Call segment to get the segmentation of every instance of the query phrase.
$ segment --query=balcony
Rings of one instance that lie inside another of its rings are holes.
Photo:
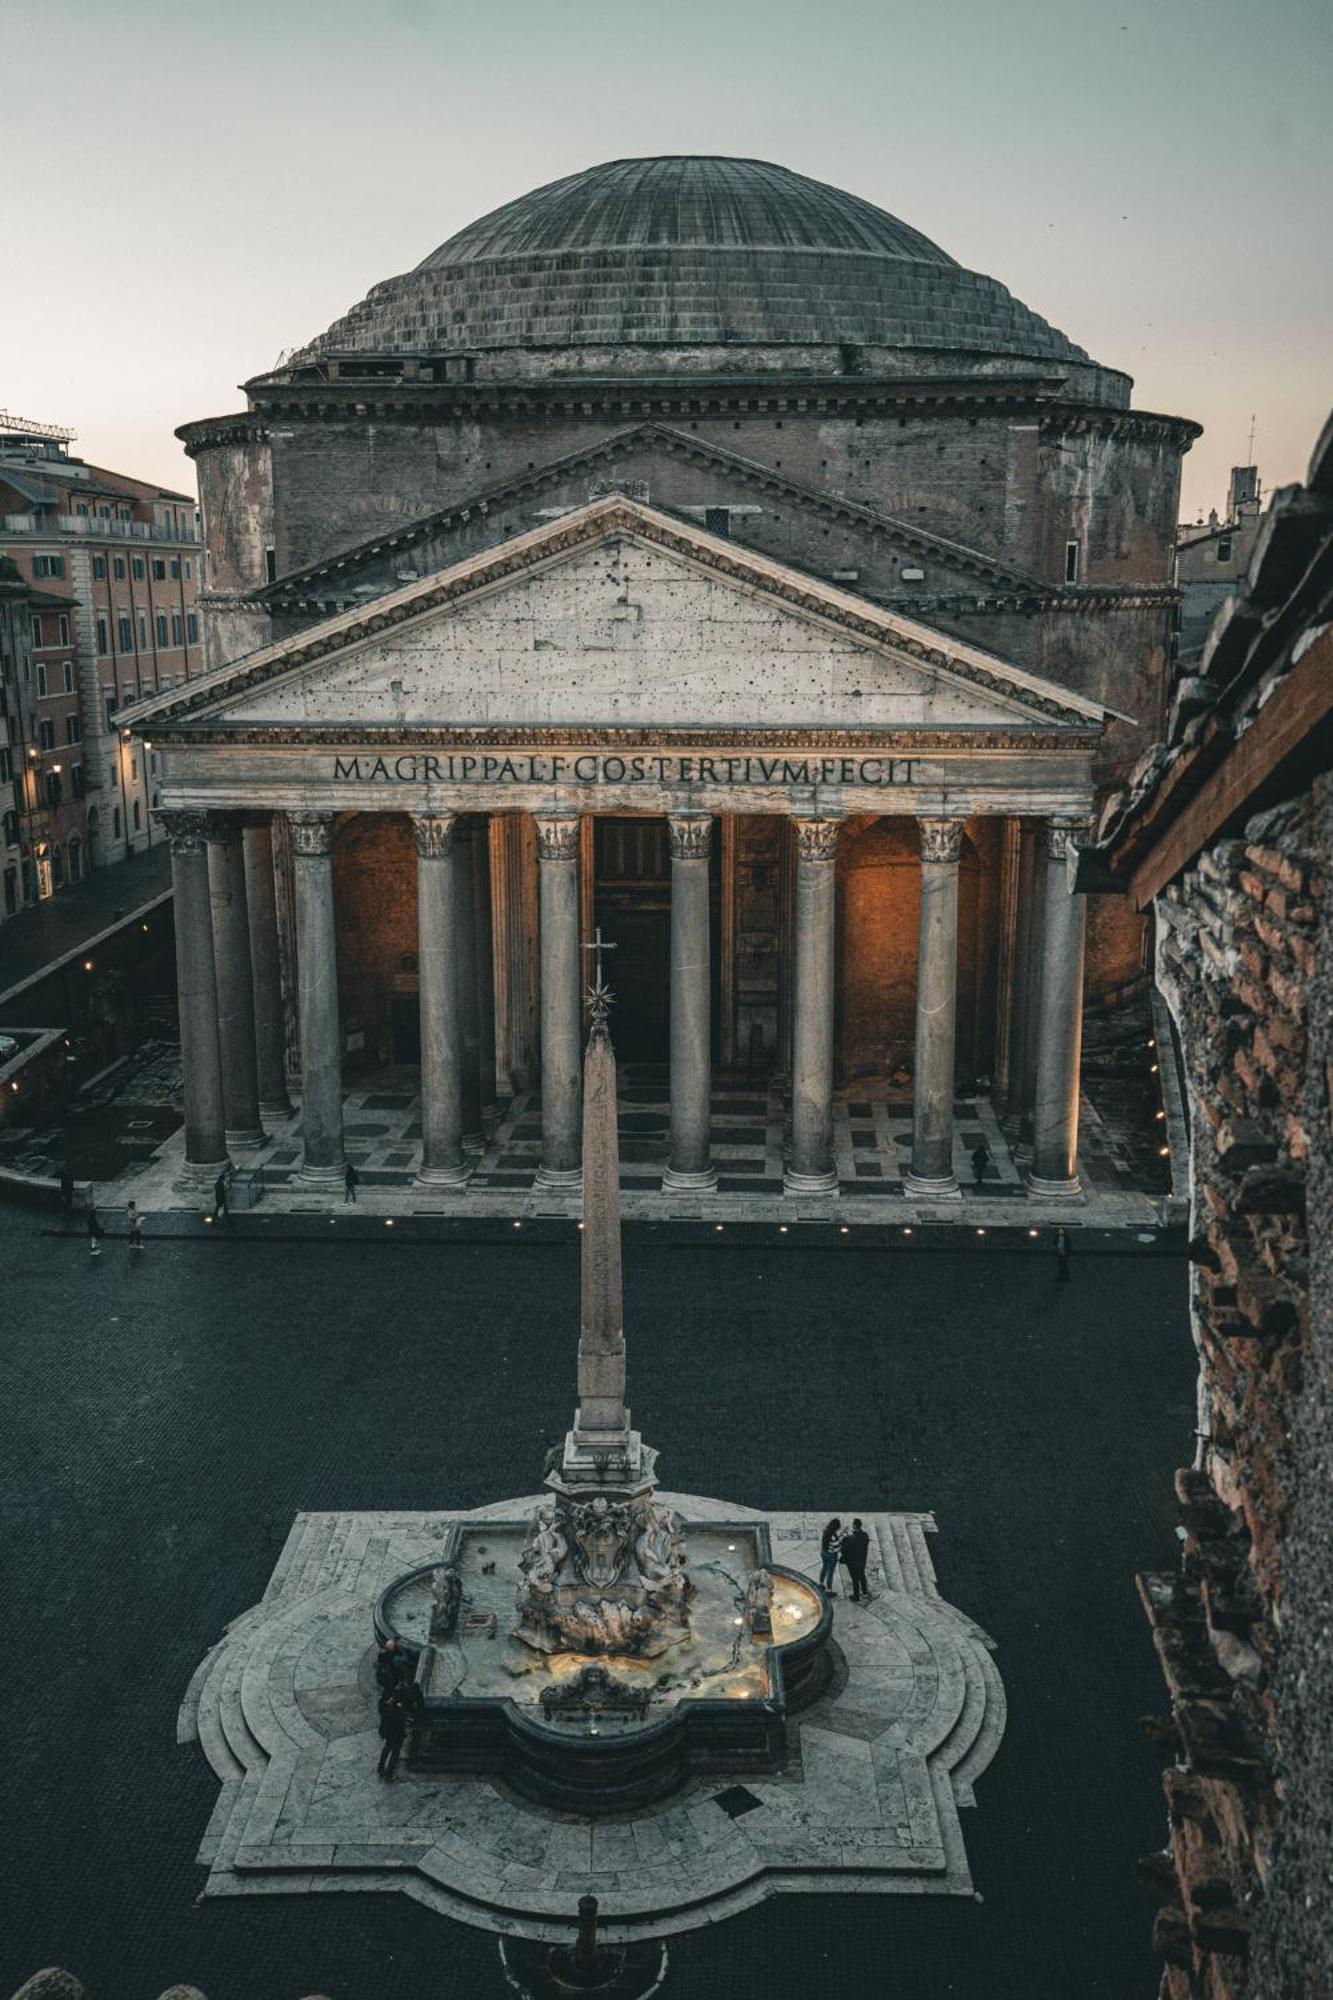
[[[170,529],[151,523],[75,515],[46,516],[30,513],[5,514],[0,520],[4,533],[47,538],[64,535],[74,535],[91,539],[138,541],[183,545],[198,544],[200,537],[197,529]]]

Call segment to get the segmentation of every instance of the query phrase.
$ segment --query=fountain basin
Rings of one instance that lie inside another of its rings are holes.
[[[786,1758],[786,1718],[819,1697],[830,1676],[831,1605],[815,1581],[771,1562],[767,1525],[757,1522],[681,1524],[695,1589],[688,1639],[652,1659],[567,1652],[541,1655],[512,1637],[526,1523],[474,1520],[454,1526],[438,1562],[410,1572],[387,1588],[375,1611],[377,1637],[397,1637],[414,1657],[421,1705],[409,1739],[409,1769],[494,1775],[537,1803],[581,1813],[621,1811],[663,1798],[697,1772],[771,1772]],[[441,1563],[455,1566],[463,1591],[454,1630],[432,1638],[432,1577]],[[772,1635],[751,1632],[745,1609],[747,1585],[760,1568],[773,1576]]]

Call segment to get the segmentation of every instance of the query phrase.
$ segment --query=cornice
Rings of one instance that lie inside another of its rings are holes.
[[[944,752],[1092,751],[1098,746],[1101,732],[1091,729],[988,728],[943,730],[793,728],[771,729],[717,725],[634,727],[602,726],[457,727],[393,724],[239,724],[156,721],[152,725],[155,747],[169,741],[186,746],[300,747],[325,752],[354,751],[372,744],[410,744],[430,749],[466,749],[480,743],[502,750],[583,748],[593,743],[631,750],[671,743],[687,746],[724,741],[739,750],[870,750],[907,756]]]
[[[251,443],[268,443],[270,434],[267,422],[250,412],[238,412],[188,422],[176,428],[174,434],[183,444],[189,457],[194,458],[199,451],[228,444]]]

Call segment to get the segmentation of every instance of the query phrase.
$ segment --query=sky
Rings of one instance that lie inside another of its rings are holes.
[[[86,458],[193,492],[193,469],[171,434],[178,423],[245,406],[236,386],[321,330],[380,279],[410,268],[462,225],[533,187],[608,158],[659,153],[726,153],[771,159],[876,202],[1009,289],[1102,361],[1135,377],[1135,406],[1193,417],[1206,427],[1184,464],[1183,517],[1224,504],[1230,466],[1247,461],[1250,427],[1265,489],[1300,479],[1333,398],[1333,145],[1333,9],[1323,0],[851,0],[672,0],[669,6],[582,0],[329,0],[320,7],[286,0],[4,0],[6,256],[0,264],[0,409],[73,427]]]

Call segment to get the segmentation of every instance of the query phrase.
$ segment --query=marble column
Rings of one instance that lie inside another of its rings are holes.
[[[792,1134],[790,1160],[783,1180],[786,1193],[805,1196],[837,1194],[838,1184],[832,1153],[832,1120],[836,887],[835,868],[839,822],[833,818],[796,818],[794,1012],[792,1043]]]
[[[670,988],[670,1127],[669,1160],[663,1176],[663,1190],[706,1192],[716,1186],[717,1177],[710,1160],[711,1065],[710,921],[709,868],[713,820],[707,814],[681,814],[668,818],[671,869]]]
[[[578,861],[579,853],[579,819],[575,816],[537,816],[540,914],[542,1111],[543,1155],[536,1185],[553,1190],[576,1191],[581,1185],[580,1146],[580,995]]]
[[[472,866],[474,951],[480,1096],[483,1125],[487,1111],[495,1112],[497,1104],[496,994],[491,857],[491,823],[489,815],[480,815],[474,820]]]
[[[921,871],[914,1065],[913,1138],[910,1169],[904,1180],[905,1196],[959,1200],[960,1190],[953,1169],[953,1114],[955,1067],[958,922],[958,873],[963,834],[963,822],[945,819],[919,820]]]
[[[475,881],[477,853],[474,823],[468,818],[458,830],[455,866],[458,882],[451,942],[457,983],[461,1048],[461,1093],[464,1145],[476,1153],[484,1149],[485,1134],[482,1110],[480,1009],[478,991]]]
[[[1029,1193],[1040,1200],[1080,1197],[1077,1163],[1086,899],[1072,889],[1073,861],[1084,826],[1081,822],[1051,821],[1045,831],[1041,981],[1038,1007],[1033,1156],[1027,1182]]]
[[[417,853],[419,994],[421,1055],[422,1163],[417,1179],[424,1186],[449,1188],[465,1186],[471,1168],[463,1153],[463,1044],[462,995],[457,962],[458,904],[467,880],[461,865],[458,820],[451,814],[414,817],[413,826]]]
[[[185,1150],[180,1185],[187,1192],[211,1192],[215,1179],[229,1164],[225,1136],[212,921],[206,848],[207,815],[197,811],[167,810],[160,814],[171,848],[178,996],[185,1120]]]
[[[260,1116],[271,1121],[285,1120],[292,1108],[287,1091],[285,1063],[286,1031],[281,983],[280,956],[271,821],[266,817],[249,817],[242,835],[248,920]]]
[[[302,1076],[303,1163],[296,1178],[299,1185],[320,1191],[342,1183],[344,1171],[341,1046],[332,865],[333,815],[329,813],[294,813],[289,816],[294,877]]]
[[[214,813],[209,816],[207,860],[213,932],[225,1129],[228,1148],[251,1149],[262,1144],[265,1136],[260,1117],[253,983],[241,816],[236,813]]]

